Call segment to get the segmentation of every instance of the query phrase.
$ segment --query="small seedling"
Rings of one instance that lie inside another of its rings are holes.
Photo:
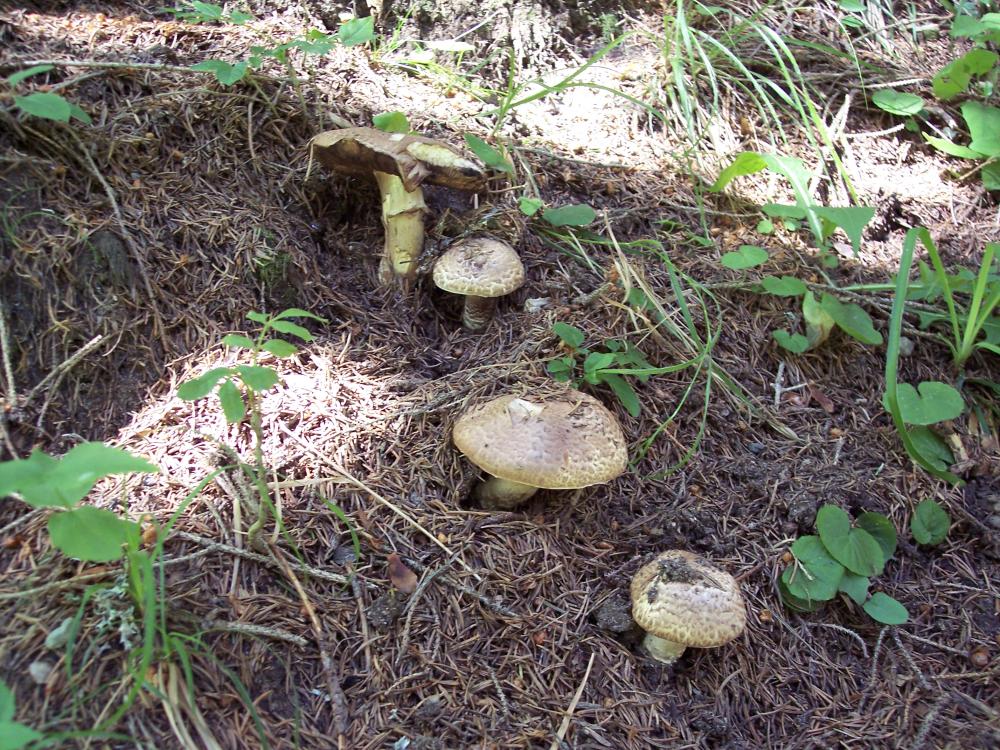
[[[26,114],[59,122],[68,123],[71,118],[78,120],[86,124],[92,124],[90,116],[77,105],[69,101],[60,95],[49,91],[38,91],[25,95],[13,95],[14,106]],[[30,77],[51,71],[55,67],[50,64],[43,64],[30,67],[12,74],[5,79],[7,86],[12,90],[20,83]]]
[[[939,504],[932,500],[927,499],[918,504],[911,519],[910,529],[914,539],[918,544],[932,546],[939,544],[946,538],[950,525],[950,518],[948,514]]]

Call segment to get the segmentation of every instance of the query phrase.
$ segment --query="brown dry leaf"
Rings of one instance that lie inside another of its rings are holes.
[[[808,388],[811,399],[817,403],[826,413],[830,414],[834,413],[836,407],[833,401],[827,395],[817,388],[810,384]]]
[[[542,646],[546,642],[548,635],[547,630],[540,630],[533,633],[531,637],[533,642],[537,646]]]
[[[400,593],[411,594],[416,588],[418,579],[416,574],[403,563],[398,554],[393,553],[388,556],[388,563],[389,577],[392,584]]]

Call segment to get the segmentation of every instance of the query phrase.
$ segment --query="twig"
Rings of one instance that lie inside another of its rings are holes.
[[[909,650],[903,643],[896,628],[891,628],[893,639],[910,668],[918,678],[918,681],[922,688],[929,690],[934,689],[926,677],[916,664]]]
[[[84,345],[72,355],[54,368],[37,384],[36,384],[28,394],[23,405],[30,403],[47,385],[56,378],[56,386],[59,380],[83,358],[96,348],[104,339],[104,335],[98,335]]]
[[[941,650],[955,654],[962,657],[967,657],[967,652],[963,650],[941,644],[926,638],[921,637],[907,631],[902,631],[902,634],[906,636],[909,639],[932,646]]]
[[[591,653],[589,661],[583,678],[577,690],[566,711],[562,722],[556,734],[555,738],[551,744],[549,750],[558,750],[571,724],[572,716],[581,697],[589,677],[596,653]]]
[[[200,73],[200,71],[193,71],[191,67],[157,63],[118,62],[87,60],[64,60],[52,59],[50,60],[34,60],[22,61],[18,60],[10,61],[7,65],[31,67],[38,65],[50,65],[62,67],[99,68],[112,69],[140,69],[169,71],[193,73]]]
[[[933,727],[938,715],[947,705],[951,700],[951,696],[945,693],[938,698],[928,711],[923,720],[911,746],[912,750],[920,750],[924,745]]]
[[[848,628],[831,623],[816,623],[813,627],[823,627],[831,629],[849,636],[855,640],[859,645],[862,651],[863,656],[866,660],[869,656],[867,647],[860,635]]]
[[[18,592],[0,593],[0,601],[11,600],[35,595],[45,593],[62,588],[78,585],[86,582],[103,578],[115,572],[110,568],[103,571],[76,576],[72,578],[64,580],[52,582],[44,585]]]
[[[423,578],[406,603],[406,615],[396,660],[397,666],[408,649],[410,629],[417,602],[433,579],[448,569],[455,560],[454,556],[440,566],[429,572],[425,570]]]
[[[780,401],[783,389],[783,385],[785,366],[785,364],[782,360],[779,364],[777,373],[773,385],[774,394],[773,405],[775,409],[780,408]]]
[[[495,671],[492,667],[489,667],[490,678],[495,688],[504,716],[510,716],[509,704],[508,703],[506,697]]]
[[[9,331],[6,320],[7,315],[6,306],[0,301],[0,354],[2,358],[6,383],[5,390],[5,401],[7,405],[12,406],[16,405],[17,397],[16,384],[14,378],[10,352],[10,338]]]
[[[259,636],[288,642],[305,648],[308,644],[307,639],[283,630],[248,623],[214,620],[207,620],[203,624],[206,629],[216,630],[239,633],[254,636]]]
[[[486,608],[501,616],[514,619],[521,617],[518,613],[511,609],[494,601],[486,596],[465,585],[451,579],[447,576],[440,576],[440,582],[450,586],[454,588],[461,593],[476,599]],[[408,566],[415,569],[420,572],[424,572],[427,568],[419,562],[408,559],[406,561]]]

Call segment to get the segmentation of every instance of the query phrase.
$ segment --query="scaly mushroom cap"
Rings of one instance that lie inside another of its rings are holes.
[[[313,138],[311,144],[314,155],[327,167],[340,173],[363,176],[376,171],[400,177],[407,191],[415,190],[425,183],[467,190],[479,190],[485,182],[484,170],[449,145],[423,136],[384,132],[374,128],[355,127],[323,132]]]
[[[451,293],[491,298],[510,294],[524,283],[524,268],[518,255],[508,244],[494,239],[482,237],[458,242],[442,255],[435,264],[433,274],[434,281],[438,288]]]
[[[732,576],[716,568],[697,555],[686,551],[672,550],[660,554],[637,572],[631,584],[632,611],[634,619],[647,633],[684,646],[707,648],[724,645],[739,635],[745,627],[745,605],[737,583]]]
[[[469,410],[458,419],[453,429],[453,439],[457,448],[474,463],[495,477],[545,489],[575,489],[606,482],[620,475],[627,466],[627,451],[624,436],[614,416],[594,398],[580,392],[572,391],[537,401],[530,401],[510,395],[501,397]]]

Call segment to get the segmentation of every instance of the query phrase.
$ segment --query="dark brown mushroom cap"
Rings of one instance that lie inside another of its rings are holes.
[[[401,179],[407,191],[414,191],[425,183],[467,190],[479,190],[485,185],[485,173],[482,168],[445,143],[421,136],[397,133],[388,133],[372,128],[357,127],[322,132],[311,140],[312,152],[326,168],[345,174],[363,176],[376,171],[397,176]]]
[[[498,297],[511,293],[524,283],[524,267],[516,251],[504,242],[486,237],[477,237],[458,242],[446,251],[435,264],[433,274],[434,283],[442,290],[453,293],[483,297]]]
[[[636,573],[630,588],[634,619],[647,633],[686,646],[705,648],[720,646],[737,637],[745,627],[745,604],[735,579],[697,555],[686,551],[672,550],[662,553]]]
[[[532,402],[509,394],[468,410],[458,419],[453,430],[453,439],[457,448],[474,463],[494,477],[546,489],[575,489],[609,481],[620,475],[627,466],[626,442],[616,418],[594,398],[580,392],[572,391]]]

